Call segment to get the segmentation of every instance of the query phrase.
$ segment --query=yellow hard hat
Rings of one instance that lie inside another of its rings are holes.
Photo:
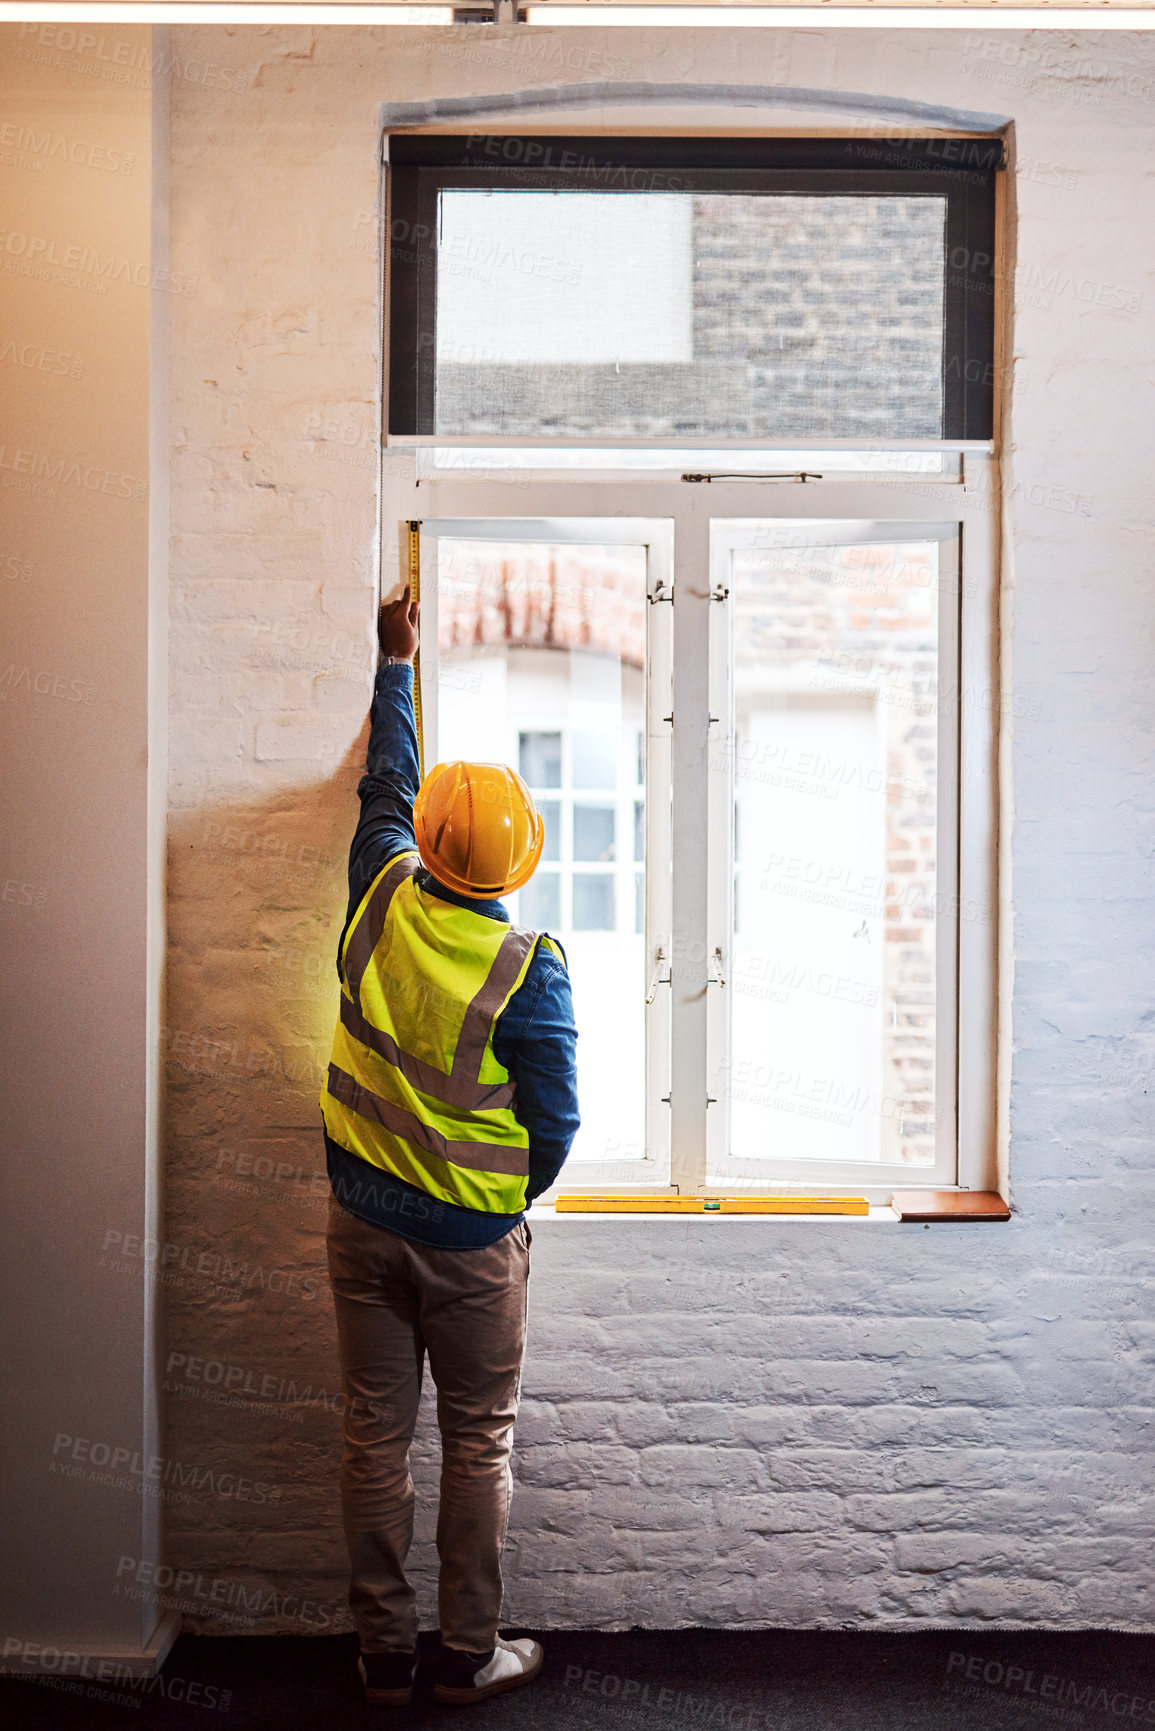
[[[465,896],[480,900],[515,891],[530,879],[540,859],[544,843],[544,825],[530,793],[520,776],[505,764],[457,762],[438,764],[426,775],[414,803],[413,818],[418,850],[424,866],[444,885]]]

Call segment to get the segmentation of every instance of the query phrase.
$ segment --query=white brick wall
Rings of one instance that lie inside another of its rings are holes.
[[[1151,1118],[1147,1089],[1152,1019],[1150,539],[1141,525],[1150,424],[1151,227],[1138,224],[1152,142],[1155,41],[1137,34],[830,31],[821,35],[828,84],[1014,116],[1019,154],[1015,400],[1007,466],[1013,539],[1005,570],[1013,660],[1013,1063],[1007,1120],[1016,1219],[1009,1226],[919,1228],[844,1222],[544,1222],[535,1228],[532,1319],[508,1565],[508,1620],[570,1626],[1043,1624],[1155,1628],[1150,1580]],[[372,248],[378,102],[602,76],[597,55],[613,52],[622,78],[814,83],[815,32],[687,32],[693,43],[638,31],[535,34],[530,52],[506,36],[332,28],[180,27],[177,55],[231,69],[228,91],[182,76],[174,82],[173,269],[197,279],[197,293],[174,300],[172,771],[168,1225],[170,1460],[261,1482],[262,1496],[194,1488],[167,1509],[171,1561],[195,1574],[189,1623],[214,1631],[347,1627],[335,1477],[340,1427],[333,1326],[323,1273],[324,1183],[315,1084],[335,1002],[331,972],[369,688],[376,502],[373,445],[378,283]],[[423,1509],[415,1552],[426,1623],[434,1621],[432,1511]],[[419,1485],[433,1486],[437,1451],[428,1397],[414,1457]],[[589,72],[553,61],[561,43]]]

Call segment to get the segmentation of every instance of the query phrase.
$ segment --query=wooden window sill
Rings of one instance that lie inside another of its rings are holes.
[[[927,1223],[939,1221],[969,1220],[978,1221],[1007,1221],[1011,1218],[1009,1206],[996,1191],[907,1190],[894,1192],[890,1206],[902,1221]]]

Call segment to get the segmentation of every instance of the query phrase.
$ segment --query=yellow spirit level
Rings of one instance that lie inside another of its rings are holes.
[[[710,1213],[744,1214],[809,1214],[868,1215],[870,1206],[865,1198],[852,1196],[778,1196],[586,1195],[558,1195],[554,1205],[557,1212],[663,1213],[695,1214]]]

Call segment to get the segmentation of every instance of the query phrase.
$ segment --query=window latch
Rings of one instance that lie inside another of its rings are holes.
[[[650,605],[666,602],[673,604],[673,587],[666,584],[664,580],[659,580],[653,592],[646,597]]]
[[[782,481],[803,483],[813,479],[823,479],[825,475],[815,472],[800,471],[787,473],[741,472],[717,472],[683,473],[680,478],[683,483],[709,484],[721,480]]]
[[[707,983],[725,987],[727,982],[723,969],[723,957],[720,945],[714,949],[713,954],[716,964],[716,972],[708,976]]]

